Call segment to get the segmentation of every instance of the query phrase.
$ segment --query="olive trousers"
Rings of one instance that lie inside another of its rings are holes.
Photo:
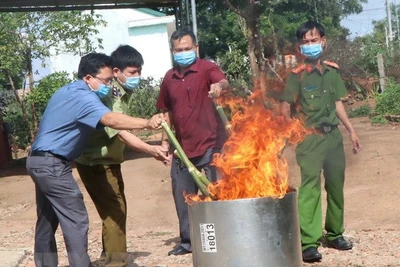
[[[325,178],[325,188],[327,195],[327,206],[325,222],[326,240],[331,241],[343,235],[344,229],[344,195],[343,190],[345,178],[345,156],[343,144],[343,138],[338,128],[331,132],[324,134],[313,134],[306,137],[304,141],[297,146],[296,151],[296,156],[297,162],[301,170],[301,183],[298,195],[299,214],[301,233],[302,250],[312,247],[318,247],[323,234],[322,223],[321,192],[321,169]]]
[[[105,266],[110,267],[121,267],[126,265],[127,248],[126,239],[127,204],[124,189],[124,184],[122,176],[120,164],[110,165],[102,165],[88,166],[76,163],[77,169],[82,181],[90,196],[102,220],[102,236],[103,250],[106,253]]]

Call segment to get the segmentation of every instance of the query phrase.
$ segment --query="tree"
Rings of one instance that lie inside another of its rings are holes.
[[[244,21],[245,25],[245,29],[244,31],[248,41],[248,53],[252,75],[254,85],[258,85],[262,91],[266,91],[266,84],[264,80],[265,75],[265,61],[263,53],[263,46],[261,33],[260,26],[261,26],[260,21],[261,14],[266,11],[267,1],[261,1],[249,0],[245,1],[233,0],[224,0],[224,4],[225,4],[227,8],[240,16]]]
[[[55,72],[41,79],[37,85],[34,90],[27,95],[26,100],[31,104],[35,106],[36,113],[36,117],[40,118],[43,113],[44,113],[46,106],[54,92],[63,86],[71,82],[72,82],[67,72]]]
[[[92,51],[97,45],[101,45],[101,39],[97,39],[95,43],[91,42],[98,32],[96,25],[105,23],[99,16],[93,13],[78,11],[67,11],[65,12],[38,12],[24,13],[20,12],[10,13],[0,13],[0,71],[3,76],[9,83],[10,89],[14,90],[16,100],[20,106],[25,121],[30,130],[31,138],[33,141],[38,125],[38,120],[36,116],[35,107],[33,103],[30,106],[30,113],[27,109],[24,102],[19,99],[16,90],[20,86],[16,81],[16,77],[20,77],[27,78],[31,91],[35,89],[32,64],[33,60],[39,60],[44,64],[46,58],[53,54],[64,52],[76,55]],[[28,113],[33,117],[30,120]]]
[[[221,1],[203,0],[197,6],[201,56],[212,58],[226,58],[226,54],[231,53],[232,45],[239,51],[243,51],[243,55],[248,54],[253,80],[258,81],[261,73],[265,71],[265,59],[272,57],[278,57],[283,54],[293,53],[293,43],[295,43],[295,30],[300,24],[309,20],[317,20],[323,24],[330,39],[345,39],[349,31],[340,25],[340,20],[347,15],[360,12],[362,8],[361,4],[367,0],[319,0],[264,0],[260,1],[248,0],[225,0]]]

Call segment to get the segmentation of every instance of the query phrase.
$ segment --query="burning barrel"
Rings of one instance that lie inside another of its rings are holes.
[[[244,102],[240,99],[233,99],[230,105],[232,113],[232,120],[229,126],[229,137],[224,146],[221,153],[214,156],[213,162],[222,177],[216,183],[212,183],[191,163],[166,123],[161,124],[177,150],[176,154],[185,165],[202,193],[202,197],[195,194],[185,196],[189,207],[189,216],[194,267],[293,267],[302,266],[301,246],[297,202],[297,192],[289,187],[288,180],[288,162],[282,157],[282,150],[287,143],[294,144],[299,143],[310,131],[306,130],[300,120],[293,119],[289,121],[274,110],[265,108],[265,102],[260,91],[254,93]]]
[[[194,267],[269,267],[291,267],[302,266],[301,247],[297,206],[297,191],[288,192],[282,199],[269,197],[241,199],[225,201],[195,202],[189,205],[189,213]]]

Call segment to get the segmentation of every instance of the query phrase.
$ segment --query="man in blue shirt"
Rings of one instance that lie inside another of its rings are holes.
[[[57,91],[50,100],[42,118],[37,135],[27,160],[27,169],[35,184],[37,212],[38,219],[36,225],[34,254],[36,267],[42,267],[47,266],[54,267],[58,266],[58,260],[56,242],[54,235],[59,223],[62,230],[68,254],[68,259],[71,267],[86,267],[91,265],[87,251],[88,215],[83,200],[83,196],[72,175],[72,169],[69,162],[78,157],[82,152],[85,140],[90,131],[106,126],[116,129],[126,130],[159,127],[162,120],[162,115],[156,115],[149,120],[138,118],[133,118],[123,114],[112,112],[101,103],[100,98],[108,95],[113,77],[112,70],[112,59],[107,55],[96,53],[92,53],[82,57],[78,71],[78,81],[68,84]]]

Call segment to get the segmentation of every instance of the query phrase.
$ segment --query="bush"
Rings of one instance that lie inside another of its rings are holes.
[[[371,118],[371,123],[374,125],[384,125],[388,124],[388,120],[386,120],[383,116],[379,115]]]
[[[35,108],[36,116],[40,119],[51,97],[55,91],[73,81],[69,77],[68,72],[55,72],[41,79],[36,87],[29,93],[28,98],[28,102],[34,104]]]
[[[220,67],[225,73],[229,81],[232,88],[235,88],[239,95],[242,94],[246,94],[246,90],[253,87],[252,83],[250,67],[248,56],[244,56],[238,46],[235,42],[229,44],[230,50],[221,52],[218,55],[217,62]]]
[[[11,124],[13,131],[13,137],[15,145],[20,148],[25,149],[31,143],[30,128],[34,125],[27,125],[27,124],[23,116],[22,111],[18,103],[15,101],[7,106],[7,112],[4,119],[7,122]],[[32,121],[29,123],[32,124]]]
[[[400,115],[400,85],[390,81],[384,92],[381,94],[376,96],[376,107],[375,111],[377,115]]]
[[[391,121],[399,122],[400,116],[400,84],[393,82],[394,81],[389,81],[388,85],[383,93],[375,95],[376,103],[376,108],[374,112],[374,117],[371,118],[371,124],[387,124],[389,119]]]
[[[349,117],[351,118],[360,117],[364,117],[369,115],[371,111],[371,107],[370,106],[366,104],[366,105],[361,106],[355,109],[351,109],[348,114]]]
[[[31,141],[31,130],[33,129],[34,125],[32,113],[32,106],[35,106],[35,115],[39,121],[51,97],[56,90],[68,83],[71,82],[66,72],[58,72],[49,75],[41,79],[36,87],[31,90],[31,92],[22,99],[28,117],[29,123],[26,122],[23,115],[21,107],[16,100],[15,97],[11,91],[3,91],[0,95],[1,110],[4,112],[5,121],[9,122],[13,129],[13,134],[15,145],[23,149],[30,145]]]
[[[151,77],[147,78],[142,78],[138,89],[132,94],[129,104],[129,115],[136,117],[145,118],[149,118],[158,112],[160,112],[156,108],[156,102],[159,94],[160,88],[161,80],[156,81]]]

